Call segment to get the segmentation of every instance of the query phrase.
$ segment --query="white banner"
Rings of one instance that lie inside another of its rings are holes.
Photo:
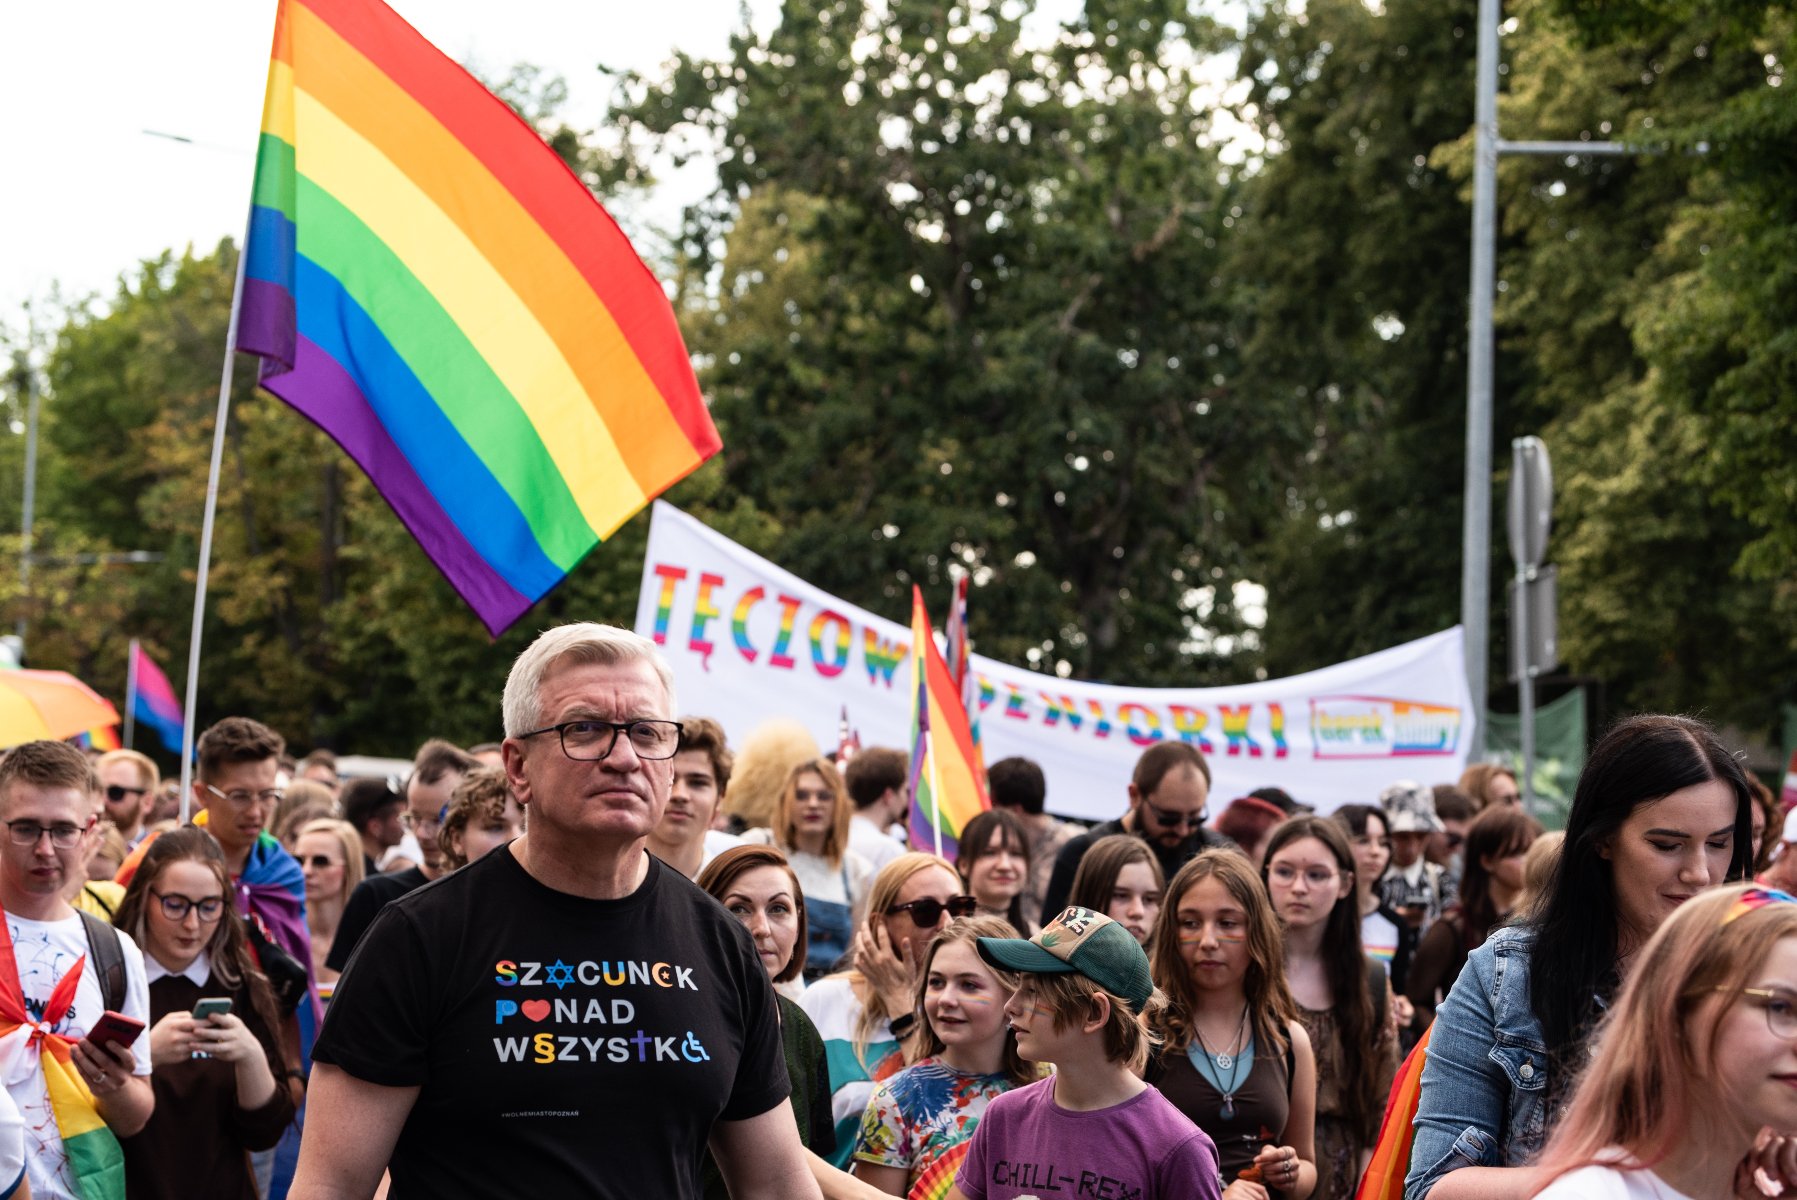
[[[1019,754],[1035,760],[1046,773],[1050,811],[1091,819],[1110,819],[1124,812],[1131,769],[1145,747],[1178,737],[1200,747],[1212,767],[1213,815],[1230,799],[1271,784],[1326,812],[1348,802],[1375,802],[1381,789],[1397,779],[1452,783],[1464,769],[1473,716],[1464,673],[1461,630],[1457,628],[1302,676],[1230,687],[1189,689],[1130,688],[1063,680],[974,655],[985,762]],[[674,670],[680,713],[713,717],[736,743],[769,717],[790,716],[807,726],[827,753],[836,746],[843,706],[863,743],[908,749],[911,723],[910,629],[845,603],[716,533],[666,502],[655,502],[635,629],[658,642]],[[947,592],[927,599],[938,622],[946,616]],[[980,629],[979,592],[970,596],[970,627]]]

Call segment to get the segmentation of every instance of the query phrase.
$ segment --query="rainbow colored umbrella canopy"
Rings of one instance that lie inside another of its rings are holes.
[[[114,706],[73,675],[62,671],[22,670],[0,671],[0,746],[8,747],[39,739],[65,739],[98,727],[119,723],[120,718]]]

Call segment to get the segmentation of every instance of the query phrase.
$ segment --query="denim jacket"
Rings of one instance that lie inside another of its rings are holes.
[[[1543,1032],[1530,1004],[1529,987],[1533,929],[1511,927],[1495,931],[1483,945],[1472,951],[1449,995],[1438,1008],[1421,1081],[1421,1092],[1404,1192],[1405,1200],[1423,1200],[1439,1179],[1462,1166],[1515,1166],[1534,1156],[1546,1141],[1548,1065]]]

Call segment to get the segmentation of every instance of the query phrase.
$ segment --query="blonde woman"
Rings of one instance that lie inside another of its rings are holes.
[[[921,960],[930,938],[951,918],[974,915],[978,902],[961,892],[961,879],[946,859],[910,851],[889,862],[875,877],[868,896],[867,913],[854,937],[854,968],[816,981],[797,1001],[824,1039],[830,1072],[831,1108],[837,1134],[833,1166],[848,1167],[861,1120],[875,1086],[906,1066],[906,1048],[920,1025],[914,1002]],[[807,914],[812,908],[807,888]]]
[[[805,978],[809,983],[827,973],[848,951],[856,923],[863,910],[873,872],[870,862],[848,847],[852,807],[839,771],[829,760],[820,758],[803,762],[791,769],[775,806],[771,829],[748,831],[743,840],[750,844],[772,844],[785,854],[807,897],[808,940]]]
[[[306,917],[310,934],[313,963],[320,987],[321,999],[326,999],[339,973],[325,966],[347,899],[363,878],[362,842],[355,828],[346,821],[325,817],[302,826],[295,840],[295,856],[301,865],[306,887]]]
[[[1669,917],[1641,952],[1639,963],[1604,1021],[1583,1074],[1536,1167],[1542,1200],[1662,1200],[1784,1193],[1778,1161],[1790,1162],[1786,1139],[1762,1139],[1762,1129],[1797,1130],[1797,944],[1797,904],[1789,894],[1754,886],[1721,888],[1687,902]],[[1757,1187],[1753,1175],[1766,1167],[1770,1188]]]

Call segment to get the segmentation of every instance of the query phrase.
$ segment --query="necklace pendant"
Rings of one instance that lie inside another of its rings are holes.
[[[1232,1120],[1235,1115],[1234,1093],[1224,1095],[1220,1111],[1221,1120],[1227,1121]]]
[[[1225,1053],[1215,1056],[1215,1062],[1218,1069],[1227,1071],[1232,1069],[1235,1061],[1234,1055],[1228,1053]]]

